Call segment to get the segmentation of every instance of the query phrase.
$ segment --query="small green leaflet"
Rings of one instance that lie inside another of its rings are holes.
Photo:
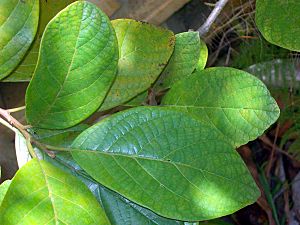
[[[230,141],[235,148],[250,141],[258,137],[271,125],[278,119],[280,111],[276,103],[263,83],[255,77],[243,71],[231,68],[219,68],[215,67],[200,71],[175,84],[163,99],[162,104],[177,110],[188,112],[192,116],[198,120],[211,126],[226,140]]]
[[[287,0],[289,1],[281,0],[256,0],[256,14],[255,18],[257,26],[260,31],[266,40],[273,44],[277,45],[284,48],[294,51],[300,51],[300,0]]]
[[[68,174],[45,161],[34,159],[30,161],[19,170],[13,179],[0,208],[0,224],[11,225],[19,225],[21,220],[23,225],[44,224],[62,224],[60,223],[79,225],[85,224],[106,225],[110,224],[104,212],[92,194],[85,185],[72,175]]]
[[[186,32],[180,33],[175,35],[176,39],[174,51],[167,65],[161,75],[156,85],[157,89],[164,89],[169,88],[177,81],[185,77],[190,75],[196,69],[200,56],[200,51],[202,54],[202,49],[200,49],[200,41],[199,32]]]
[[[240,157],[230,144],[221,139],[219,133],[183,112],[164,107],[138,107],[115,114],[103,120],[85,131],[77,137],[72,145],[73,150],[71,153],[76,162],[90,175],[101,184],[119,193],[129,199],[153,211],[158,214],[169,218],[186,221],[207,220],[233,213],[237,210],[256,201],[259,195],[259,191],[249,172]]]
[[[40,45],[41,38],[45,28],[48,22],[60,11],[75,0],[66,0],[62,1],[54,0],[41,0],[40,3],[40,9],[39,24],[36,36],[30,48],[25,56],[21,62],[15,70],[7,77],[1,81],[6,82],[29,82],[34,72],[38,58],[38,54]]]
[[[0,3],[0,80],[9,75],[18,64],[23,58],[26,52],[30,46],[35,36],[37,29],[38,25],[39,13],[39,0],[28,0],[24,1],[18,0],[1,0]]]
[[[115,82],[113,84],[103,104],[99,110],[102,111],[112,108],[128,101],[137,95],[148,89],[153,84],[164,68],[172,54],[175,42],[175,36],[171,31],[149,24],[129,19],[119,19],[111,21],[116,32],[119,44],[120,59],[118,65],[118,71]]]
[[[200,40],[200,54],[196,69],[196,70],[200,71],[198,70],[203,70],[205,68],[208,58],[208,49],[205,42],[201,39]]]
[[[117,41],[115,33],[107,16],[99,9],[94,5],[85,1],[79,1],[70,5],[59,13],[47,26],[43,35],[37,66],[33,77],[27,90],[26,97],[26,111],[27,121],[35,127],[50,129],[64,129],[75,125],[82,121],[92,114],[101,104],[114,79],[117,67],[118,53]]]
[[[120,195],[114,192],[109,190],[97,182],[86,174],[72,158],[70,152],[57,152],[55,159],[51,158],[43,152],[38,152],[39,155],[42,155],[43,159],[49,162],[67,172],[75,176],[85,183],[90,190],[101,204],[110,222],[114,225],[129,225],[138,224],[145,225],[143,224],[152,225],[177,225],[182,224],[177,221],[161,217],[151,211],[136,204],[132,202]]]

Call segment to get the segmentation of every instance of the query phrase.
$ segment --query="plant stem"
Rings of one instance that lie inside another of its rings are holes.
[[[42,149],[43,150],[51,157],[55,157],[55,155],[51,152],[48,151],[54,149],[60,148],[58,147],[57,147],[45,145],[41,143],[32,137],[30,133],[25,129],[29,126],[25,126],[21,124],[21,123],[12,116],[11,117],[10,112],[15,112],[24,109],[24,107],[20,107],[9,111],[4,109],[0,108],[0,123],[2,124],[13,131],[16,132],[16,128],[23,135],[26,140],[26,144],[29,152],[32,157],[36,159],[37,156],[31,144],[32,143],[34,143],[37,147]],[[59,151],[59,150],[60,149],[56,150]],[[66,151],[68,150],[63,150]]]
[[[10,125],[12,124],[9,123],[5,120],[0,117],[0,123],[8,128],[14,132],[15,132],[14,127]]]
[[[227,4],[228,0],[219,0],[216,4],[214,8],[209,16],[205,22],[198,30],[200,36],[204,36],[210,29],[212,25],[222,10],[225,6]]]
[[[11,116],[9,111],[7,110],[3,110],[5,109],[0,108],[0,116],[1,116],[9,123],[14,127],[18,129],[25,137],[26,138],[28,138],[30,136],[29,133],[28,133],[23,125],[13,117]]]
[[[27,107],[26,106],[23,106],[19,107],[5,110],[8,111],[10,113],[18,112],[23,110]]]
[[[12,128],[15,128],[20,131],[27,141],[29,139],[30,141],[31,136],[27,131],[25,126],[22,124],[12,116],[10,115],[10,111],[0,108],[0,123],[4,125],[15,132],[16,131]]]
[[[32,158],[38,158],[37,155],[34,150],[31,144],[31,143],[30,139],[26,139],[26,144],[28,151]]]

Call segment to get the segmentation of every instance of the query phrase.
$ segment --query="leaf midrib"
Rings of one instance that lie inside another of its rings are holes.
[[[74,50],[71,61],[69,66],[68,71],[63,82],[60,86],[60,88],[55,97],[51,105],[48,105],[47,109],[43,110],[43,115],[41,115],[39,120],[35,123],[38,123],[43,120],[44,116],[47,115],[52,108],[54,104],[55,104],[57,99],[64,87],[64,85],[67,79],[70,74],[71,70],[72,67],[74,62],[75,56],[78,50],[77,46],[78,46],[79,35],[80,35],[82,23],[83,20],[82,19],[84,8],[84,4],[81,11],[81,18],[78,30],[78,33],[76,38],[76,42],[74,46]],[[57,17],[59,14],[56,16]]]
[[[205,172],[209,174],[213,175],[226,180],[236,182],[235,180],[227,177],[225,177],[219,174],[199,168],[183,163],[179,162],[165,161],[157,158],[153,158],[145,157],[134,155],[129,155],[116,153],[110,152],[105,152],[97,150],[87,150],[77,149],[73,149],[69,151],[72,153],[73,152],[86,153],[86,152],[90,153],[106,155],[112,157],[116,156],[129,158],[132,159],[136,160],[138,159],[154,161],[170,164],[176,167],[176,165],[186,167],[200,171],[201,173]],[[245,184],[243,185],[247,185],[249,184]]]
[[[219,109],[224,110],[222,109],[231,110],[247,110],[260,111],[265,112],[274,113],[274,111],[263,109],[247,107],[228,107],[212,106],[200,106],[184,105],[169,105],[167,104],[163,106],[169,107],[180,108],[187,108],[204,109]]]
[[[39,166],[44,177],[45,182],[46,186],[48,189],[48,196],[51,202],[52,207],[54,215],[55,223],[57,225],[58,223],[58,219],[57,210],[56,210],[53,198],[52,190],[51,190],[49,182],[47,176],[46,172],[44,170],[43,166],[39,160],[37,160]]]

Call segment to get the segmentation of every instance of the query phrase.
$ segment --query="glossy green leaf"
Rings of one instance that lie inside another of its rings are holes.
[[[160,90],[169,88],[177,81],[185,77],[190,75],[196,69],[202,49],[200,49],[200,41],[199,32],[186,32],[180,33],[175,35],[176,38],[174,51],[167,65],[161,75],[155,87]]]
[[[264,131],[278,119],[280,111],[276,103],[265,86],[260,80],[246,72],[231,68],[219,68],[215,67],[200,71],[180,82],[176,83],[166,95],[163,100],[163,104],[171,107],[175,109],[187,112],[198,120],[215,128],[224,139],[231,142],[236,147],[245,144],[261,135]]]
[[[110,222],[114,225],[133,225],[138,224],[145,225],[143,224],[152,225],[177,225],[180,223],[177,221],[161,217],[151,211],[136,204],[132,202],[120,195],[106,188],[87,175],[79,166],[74,160],[69,152],[61,152],[57,153],[55,159],[51,158],[43,152],[38,153],[42,153],[43,159],[62,169],[67,172],[72,174],[84,182],[97,199],[101,204]]]
[[[11,183],[11,180],[7,180],[3,182],[0,186],[0,207],[4,198]]]
[[[259,191],[243,162],[233,147],[219,138],[219,134],[209,127],[192,118],[186,113],[166,108],[154,107],[139,107],[118,113],[102,121],[88,129],[78,136],[72,145],[73,149],[85,149],[71,151],[73,157],[82,168],[96,180],[107,187],[121,194],[127,198],[165,217],[181,220],[207,220],[229,214],[255,201],[259,195]]]
[[[129,19],[119,19],[112,21],[112,23],[116,33],[119,44],[119,51],[120,57],[118,65],[118,71],[116,79],[111,88],[103,104],[100,109],[102,111],[119,105],[126,102],[142,92],[148,89],[155,81],[166,65],[173,51],[175,40],[175,36],[171,31],[145,23]]]
[[[29,162],[19,170],[13,179],[0,208],[0,224],[11,225],[22,224],[26,225],[41,224],[68,224],[81,225],[85,224],[106,225],[110,224],[102,209],[92,194],[83,183],[73,176],[55,167],[49,163],[43,160],[39,161],[35,159]]]
[[[38,58],[38,54],[40,45],[41,38],[45,28],[49,21],[60,11],[70,4],[76,0],[65,0],[61,1],[55,0],[41,0],[40,3],[40,10],[39,23],[37,33],[35,38],[30,48],[25,56],[21,62],[15,70],[7,77],[1,81],[6,82],[19,82],[30,81],[35,69]]]
[[[24,1],[18,0],[1,0],[0,3],[0,80],[8,75],[18,64],[23,58],[26,52],[30,46],[35,36],[37,29],[38,25],[39,13],[39,0],[28,0]]]
[[[61,130],[55,130],[37,129],[33,129],[32,128],[31,133],[33,133],[35,137],[38,141],[43,143],[55,146],[65,147],[69,147],[76,137],[83,131],[89,127],[89,126],[84,124],[80,124],[78,125],[67,129]]]
[[[109,20],[105,14],[93,4],[83,1],[79,1],[70,5],[58,14],[47,26],[42,39],[38,63],[33,77],[27,90],[26,97],[26,114],[28,122],[35,127],[53,129],[62,129],[70,127],[82,121],[92,114],[100,105],[105,97],[108,90],[114,79],[117,67],[118,53],[117,42],[115,34]]]
[[[300,51],[300,30],[299,26],[300,20],[300,0],[290,0],[286,1],[282,0],[256,0],[256,23],[258,28],[266,40],[273,44],[277,45],[284,48],[295,51]]]
[[[112,224],[117,225],[147,224],[148,225],[179,225],[178,221],[165,218],[159,216],[151,211],[136,204],[130,201],[118,194],[109,190],[109,189],[103,187],[99,185],[98,194],[101,201],[102,205],[105,210],[107,216],[110,220]]]

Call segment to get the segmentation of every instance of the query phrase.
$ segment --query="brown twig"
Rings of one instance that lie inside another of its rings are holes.
[[[26,139],[30,138],[30,135],[26,130],[23,124],[22,124],[12,116],[11,116],[9,111],[7,110],[3,110],[5,109],[0,108],[0,116],[4,119],[14,127],[18,129],[23,135]]]
[[[273,143],[271,141],[266,135],[263,135],[259,137],[259,141],[260,140],[267,146],[272,148],[273,147]],[[276,152],[279,153],[280,153],[286,156],[292,160],[294,160],[294,157],[289,154],[289,153],[284,151],[281,149],[276,145],[274,145],[275,147]],[[272,150],[271,148],[270,151]]]
[[[266,170],[266,177],[269,178],[271,170],[273,165],[274,157],[276,149],[276,144],[278,136],[280,126],[279,122],[276,127],[275,137],[272,145],[271,153],[268,164],[267,163]]]
[[[53,154],[54,153],[49,152],[49,150],[43,144],[39,142],[31,136],[31,134],[26,130],[28,126],[25,126],[22,124],[12,116],[11,117],[10,111],[15,111],[13,110],[7,110],[0,108],[0,117],[2,117],[6,121],[13,127],[20,131],[21,133],[25,138],[28,146],[30,147],[31,143],[35,144],[38,147],[45,151],[50,157],[54,157]],[[36,155],[32,153],[34,152],[32,149],[28,148],[31,155],[31,156],[35,156]]]

